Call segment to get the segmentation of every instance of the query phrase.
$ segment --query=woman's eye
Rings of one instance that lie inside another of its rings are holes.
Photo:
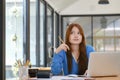
[[[73,32],[70,33],[73,34]]]

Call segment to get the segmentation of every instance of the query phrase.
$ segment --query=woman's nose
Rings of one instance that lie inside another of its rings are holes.
[[[78,37],[78,34],[76,33],[73,35],[76,37]]]

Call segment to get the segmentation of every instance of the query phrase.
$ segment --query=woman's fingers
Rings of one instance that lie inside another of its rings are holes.
[[[66,50],[70,50],[69,46],[65,44],[65,47],[68,49]]]
[[[87,75],[88,70],[86,70],[84,74],[85,75]]]
[[[69,46],[63,43],[62,45],[61,43],[61,48],[66,51],[71,49],[69,47]]]
[[[69,46],[64,43],[62,44],[56,49],[55,53],[57,53],[61,51],[62,50],[66,51],[71,49],[68,47]]]

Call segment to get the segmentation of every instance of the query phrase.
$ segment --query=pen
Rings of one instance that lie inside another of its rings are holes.
[[[58,36],[60,41],[63,43],[65,42],[60,38],[62,37]]]
[[[60,41],[63,43],[66,43],[60,38],[62,37],[58,36]],[[70,50],[70,49],[67,45],[67,49]]]

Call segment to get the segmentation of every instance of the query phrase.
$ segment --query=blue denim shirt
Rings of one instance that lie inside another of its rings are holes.
[[[52,61],[51,67],[51,71],[53,75],[59,75],[62,71],[63,70],[64,75],[68,75],[68,70],[67,59],[66,52],[63,50],[62,49],[59,53],[55,54],[54,55]],[[74,58],[72,58],[72,69],[71,74],[78,74],[78,62],[77,64]],[[94,52],[95,51],[93,47],[89,45],[87,45],[86,48],[86,53],[88,58],[89,58],[90,52]]]

